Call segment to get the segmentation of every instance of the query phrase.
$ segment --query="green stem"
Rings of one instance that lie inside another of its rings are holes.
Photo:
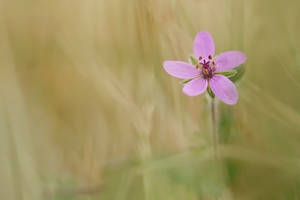
[[[211,104],[211,113],[212,135],[213,142],[214,156],[215,160],[217,161],[219,160],[218,145],[219,141],[218,136],[218,119],[217,114],[218,116],[217,109],[217,104],[215,100],[216,99],[212,99]]]
[[[214,156],[216,172],[218,177],[219,181],[221,181],[221,165],[219,151],[219,145],[218,126],[218,118],[217,103],[214,98],[213,100],[212,98],[211,105],[211,118],[212,134],[213,152],[213,156]],[[216,200],[220,199],[218,195],[215,195],[214,199]]]

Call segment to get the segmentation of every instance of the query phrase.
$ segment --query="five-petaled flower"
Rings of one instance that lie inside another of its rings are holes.
[[[222,101],[227,104],[232,105],[236,103],[238,99],[238,94],[237,90],[235,86],[227,77],[223,75],[225,71],[230,70],[240,65],[246,61],[246,56],[244,53],[237,51],[230,51],[223,53],[219,55],[214,58],[215,48],[213,39],[209,33],[204,31],[202,31],[197,34],[195,38],[193,47],[194,55],[197,59],[197,63],[194,67],[192,64],[180,61],[165,61],[163,65],[166,72],[175,77],[184,79],[188,79],[186,84],[184,85],[183,90],[184,93],[190,96],[194,96],[198,95],[202,93],[209,87],[214,94]]]

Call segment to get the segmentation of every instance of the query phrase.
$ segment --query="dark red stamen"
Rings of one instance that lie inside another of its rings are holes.
[[[210,59],[212,59],[212,56],[210,55],[207,57]]]
[[[212,77],[214,73],[215,69],[214,71],[214,67],[210,65],[211,61],[206,61],[204,58],[203,62],[199,63],[202,65],[202,72],[203,78],[208,79]],[[212,61],[213,66],[214,64],[214,61]]]
[[[199,64],[203,64],[201,65],[205,68],[209,68],[210,61],[207,61],[207,63],[204,59],[203,61],[204,62]]]

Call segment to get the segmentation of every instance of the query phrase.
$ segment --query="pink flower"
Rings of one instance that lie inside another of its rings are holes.
[[[194,55],[198,60],[194,59],[196,63],[194,67],[192,64],[180,61],[165,61],[163,64],[165,71],[176,78],[188,79],[184,81],[186,83],[183,88],[183,92],[189,96],[194,96],[199,95],[205,91],[209,87],[214,94],[222,101],[227,104],[232,105],[236,103],[238,99],[238,94],[237,90],[235,86],[225,75],[227,71],[232,69],[240,65],[246,61],[246,56],[244,53],[237,51],[230,51],[226,52],[214,57],[215,50],[214,43],[213,39],[209,33],[204,31],[202,31],[197,34],[195,38],[193,47]]]

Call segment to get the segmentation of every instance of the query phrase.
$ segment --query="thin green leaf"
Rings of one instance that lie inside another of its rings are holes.
[[[192,80],[194,79],[192,78],[190,79],[186,79],[180,82],[180,84],[184,85],[191,81]]]
[[[225,76],[229,78],[234,76],[238,73],[237,72],[236,70],[229,70],[227,71],[219,72],[215,72],[215,74],[220,74]]]
[[[208,85],[207,90],[208,93],[212,99],[215,99],[215,95],[212,91],[210,87]]]
[[[243,65],[240,66],[234,69],[238,72],[237,73],[235,76],[228,78],[233,82],[235,82],[241,79],[243,76],[246,70],[245,66]]]
[[[199,64],[198,60],[192,55],[190,55],[189,58],[189,62],[193,65],[195,65]]]
[[[189,58],[189,63],[193,65],[197,68],[200,68],[201,66],[196,58],[192,55],[190,55]]]

